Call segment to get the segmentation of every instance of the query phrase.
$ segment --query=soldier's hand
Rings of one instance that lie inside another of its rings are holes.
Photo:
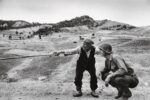
[[[108,87],[110,85],[106,82],[105,81],[105,86]]]
[[[110,76],[109,74],[105,80],[105,86],[108,87],[111,77],[111,73]]]
[[[64,56],[68,56],[68,54],[64,54]]]
[[[101,74],[100,72],[97,76],[96,74],[97,78],[97,79],[101,80]]]

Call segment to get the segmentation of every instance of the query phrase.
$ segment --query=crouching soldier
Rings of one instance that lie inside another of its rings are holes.
[[[97,85],[96,69],[95,68],[95,58],[94,56],[96,52],[95,49],[94,45],[93,47],[94,42],[92,40],[88,39],[87,39],[82,43],[84,44],[80,47],[78,47],[76,48],[71,50],[67,50],[56,52],[55,53],[56,55],[63,54],[66,56],[68,55],[79,54],[79,57],[77,61],[76,68],[76,74],[74,84],[75,82],[77,92],[73,94],[74,97],[78,97],[82,96],[82,82],[83,74],[85,70],[88,71],[91,77],[90,82],[90,87],[92,91],[91,94],[93,97],[97,97],[100,96],[96,93],[95,89],[96,90],[98,86]]]
[[[101,50],[101,55],[106,58],[105,63],[105,67],[104,69],[101,73],[102,76],[101,77],[104,82],[105,80],[105,86],[107,87],[109,84],[114,87],[118,90],[118,95],[114,98],[116,99],[120,98],[120,97],[125,99],[127,100],[130,96],[131,98],[132,94],[129,88],[133,88],[137,86],[139,82],[137,77],[134,72],[134,71],[126,62],[121,56],[112,54],[112,46],[109,44],[101,44],[103,45],[99,46],[100,52]]]

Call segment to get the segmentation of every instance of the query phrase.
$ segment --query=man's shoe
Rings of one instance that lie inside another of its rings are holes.
[[[75,97],[79,97],[82,96],[82,92],[80,91],[78,91],[72,95]]]
[[[118,99],[123,95],[118,95],[114,97],[116,98],[114,99]]]
[[[100,96],[94,91],[92,91],[91,94],[92,96],[98,98]]]

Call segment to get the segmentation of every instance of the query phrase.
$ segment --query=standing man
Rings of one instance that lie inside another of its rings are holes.
[[[137,86],[139,82],[137,77],[134,72],[134,71],[126,62],[121,56],[115,55],[112,53],[112,46],[109,44],[102,44],[99,48],[101,52],[101,55],[106,58],[105,63],[105,67],[103,71],[101,73],[102,77],[102,80],[106,81],[105,82],[105,84],[106,88],[109,84],[114,87],[118,90],[118,94],[115,98],[117,99],[121,97],[124,100],[128,100],[128,98],[132,96],[132,94],[129,88],[133,88]]]
[[[41,39],[42,35],[41,37],[41,33],[39,33],[39,39]]]
[[[94,42],[92,40],[88,39],[86,39],[83,43],[83,45],[82,46],[75,49],[71,50],[56,52],[55,53],[56,55],[60,55],[58,54],[62,53],[66,56],[68,55],[79,54],[79,59],[77,61],[76,70],[76,74],[74,84],[75,82],[77,92],[74,94],[73,95],[74,97],[78,97],[82,96],[82,82],[83,74],[85,70],[88,71],[91,77],[90,82],[90,87],[92,91],[91,94],[94,97],[98,97],[100,96],[96,93],[95,89],[96,90],[98,86],[97,85],[96,69],[95,68],[95,58],[94,56],[96,52],[95,49],[94,45],[93,47]]]

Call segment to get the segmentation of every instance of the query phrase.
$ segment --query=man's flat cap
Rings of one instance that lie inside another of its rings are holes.
[[[90,39],[86,39],[85,38],[84,43],[92,44],[91,45],[95,43]]]

